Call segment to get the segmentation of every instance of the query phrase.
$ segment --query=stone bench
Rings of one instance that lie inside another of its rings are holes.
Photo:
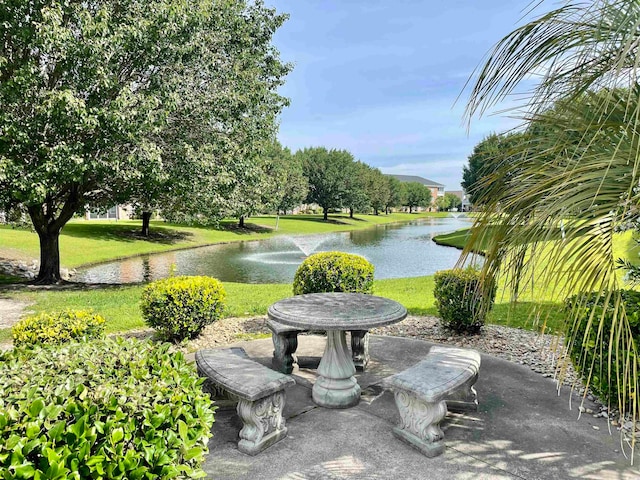
[[[275,371],[250,359],[242,348],[218,348],[198,351],[194,356],[200,375],[207,377],[216,387],[238,399],[237,412],[243,424],[239,437],[238,449],[245,454],[254,455],[285,437],[288,432],[282,414],[286,401],[285,389],[295,384],[295,380],[291,377]]]
[[[273,368],[284,374],[290,374],[293,370],[293,365],[294,361],[293,356],[298,346],[298,342],[297,337],[299,333],[305,333],[310,331],[289,326],[273,320],[269,319],[266,324],[271,331],[274,348],[272,363]],[[351,340],[352,358],[357,371],[364,371],[369,361],[369,352],[368,348],[369,338],[368,330],[350,330]]]
[[[473,387],[478,377],[481,360],[478,352],[466,349],[434,346],[430,350],[428,355],[419,363],[387,379],[386,384],[392,388],[401,419],[398,427],[394,428],[394,434],[430,458],[440,454],[444,451],[443,433],[439,425],[449,409],[453,411],[477,411],[477,395]]]

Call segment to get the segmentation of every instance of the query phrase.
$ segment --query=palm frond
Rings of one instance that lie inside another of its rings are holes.
[[[479,245],[485,245],[484,278],[505,277],[512,299],[517,300],[523,289],[533,288],[562,301],[570,295],[596,292],[605,308],[613,308],[612,326],[605,326],[604,315],[596,315],[595,306],[587,321],[587,332],[595,332],[596,345],[609,345],[601,354],[608,359],[607,371],[611,381],[618,385],[618,406],[622,413],[630,413],[635,421],[640,410],[638,392],[638,351],[620,293],[623,283],[613,249],[614,235],[627,222],[637,223],[640,216],[640,87],[634,83],[624,88],[600,88],[613,77],[620,81],[620,73],[637,54],[636,40],[619,37],[628,30],[613,31],[612,20],[615,14],[604,4],[596,11],[610,16],[598,23],[590,16],[590,23],[580,20],[574,31],[558,20],[579,19],[573,6],[551,12],[542,23],[536,23],[503,42],[504,49],[486,65],[470,102],[470,112],[498,98],[524,78],[523,72],[556,55],[567,57],[557,61],[541,81],[538,96],[551,89],[555,100],[551,108],[539,110],[544,101],[533,98],[529,112],[522,118],[530,124],[522,141],[497,158],[494,173],[484,178],[481,202],[484,208],[475,221],[470,241],[461,261]],[[569,346],[582,348],[583,371],[592,372],[596,366],[587,359],[588,340],[586,332],[583,338],[570,337]],[[527,35],[555,32],[562,33],[561,43],[553,44],[534,38],[532,51],[518,50],[527,47]],[[566,324],[567,334],[575,332],[581,309],[574,307]],[[622,2],[635,5],[621,10],[624,20],[637,19],[640,2]],[[564,48],[576,48],[580,36],[586,42],[578,56]],[[598,34],[604,38],[600,44]]]

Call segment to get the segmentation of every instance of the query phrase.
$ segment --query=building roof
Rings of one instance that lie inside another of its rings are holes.
[[[442,184],[429,179],[424,178],[419,176],[409,175],[399,175],[389,174],[387,175],[397,179],[401,182],[417,182],[429,187],[443,187],[446,186]]]
[[[466,195],[464,191],[460,190],[456,190],[454,191],[447,191],[447,193],[455,195],[462,200],[465,196]]]

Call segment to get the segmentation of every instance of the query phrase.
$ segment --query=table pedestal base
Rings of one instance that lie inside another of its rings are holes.
[[[355,367],[346,343],[345,332],[336,330],[327,332],[327,339],[326,348],[317,371],[318,377],[312,389],[312,398],[317,405],[329,408],[348,408],[359,403],[361,390],[354,376],[356,372]]]

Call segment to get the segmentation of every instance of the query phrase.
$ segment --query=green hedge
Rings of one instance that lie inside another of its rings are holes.
[[[571,345],[570,355],[577,372],[584,378],[588,378],[592,364],[593,368],[589,385],[591,389],[605,401],[611,400],[614,405],[618,400],[618,390],[616,377],[623,375],[624,370],[623,357],[627,352],[620,351],[618,362],[613,361],[611,365],[611,381],[609,381],[609,353],[614,306],[610,304],[603,312],[604,297],[594,293],[584,296],[575,296],[568,298],[565,302],[565,311],[569,314],[578,314],[578,318],[566,340],[576,339]],[[640,345],[640,292],[629,290],[621,290],[620,293],[633,338],[636,345]],[[603,319],[602,330],[600,341],[597,341],[601,318]],[[591,325],[589,325],[589,318],[594,307],[595,311]],[[640,365],[637,365],[638,371],[638,382],[640,382]]]
[[[68,344],[57,347],[39,348],[31,350],[17,349],[0,354],[0,479],[113,479],[190,478],[205,476],[201,468],[215,414],[209,396],[201,391],[202,380],[198,376],[193,365],[187,362],[181,353],[168,353],[168,347],[129,339],[120,339]]]
[[[207,326],[220,318],[224,309],[226,294],[221,282],[214,278],[203,276],[179,276],[153,282],[144,288],[142,295],[141,309],[146,324],[154,328],[167,340],[180,341],[186,338],[195,338]]]
[[[66,343],[83,338],[88,339],[103,338],[105,331],[105,318],[86,310],[67,310],[62,312],[47,312],[27,317],[16,324],[12,327],[13,342],[16,347],[21,346],[49,345]]]
[[[373,288],[374,266],[363,257],[357,255],[340,252],[322,252],[310,256],[302,262],[295,274],[293,285],[293,291],[294,295],[325,292],[350,292],[372,294]]]
[[[434,291],[435,303],[445,328],[458,332],[477,333],[485,323],[486,317],[493,306],[496,292],[495,281],[488,286],[484,295],[481,289],[481,276],[478,270],[469,267],[465,269],[455,269],[439,271],[434,276]]]

